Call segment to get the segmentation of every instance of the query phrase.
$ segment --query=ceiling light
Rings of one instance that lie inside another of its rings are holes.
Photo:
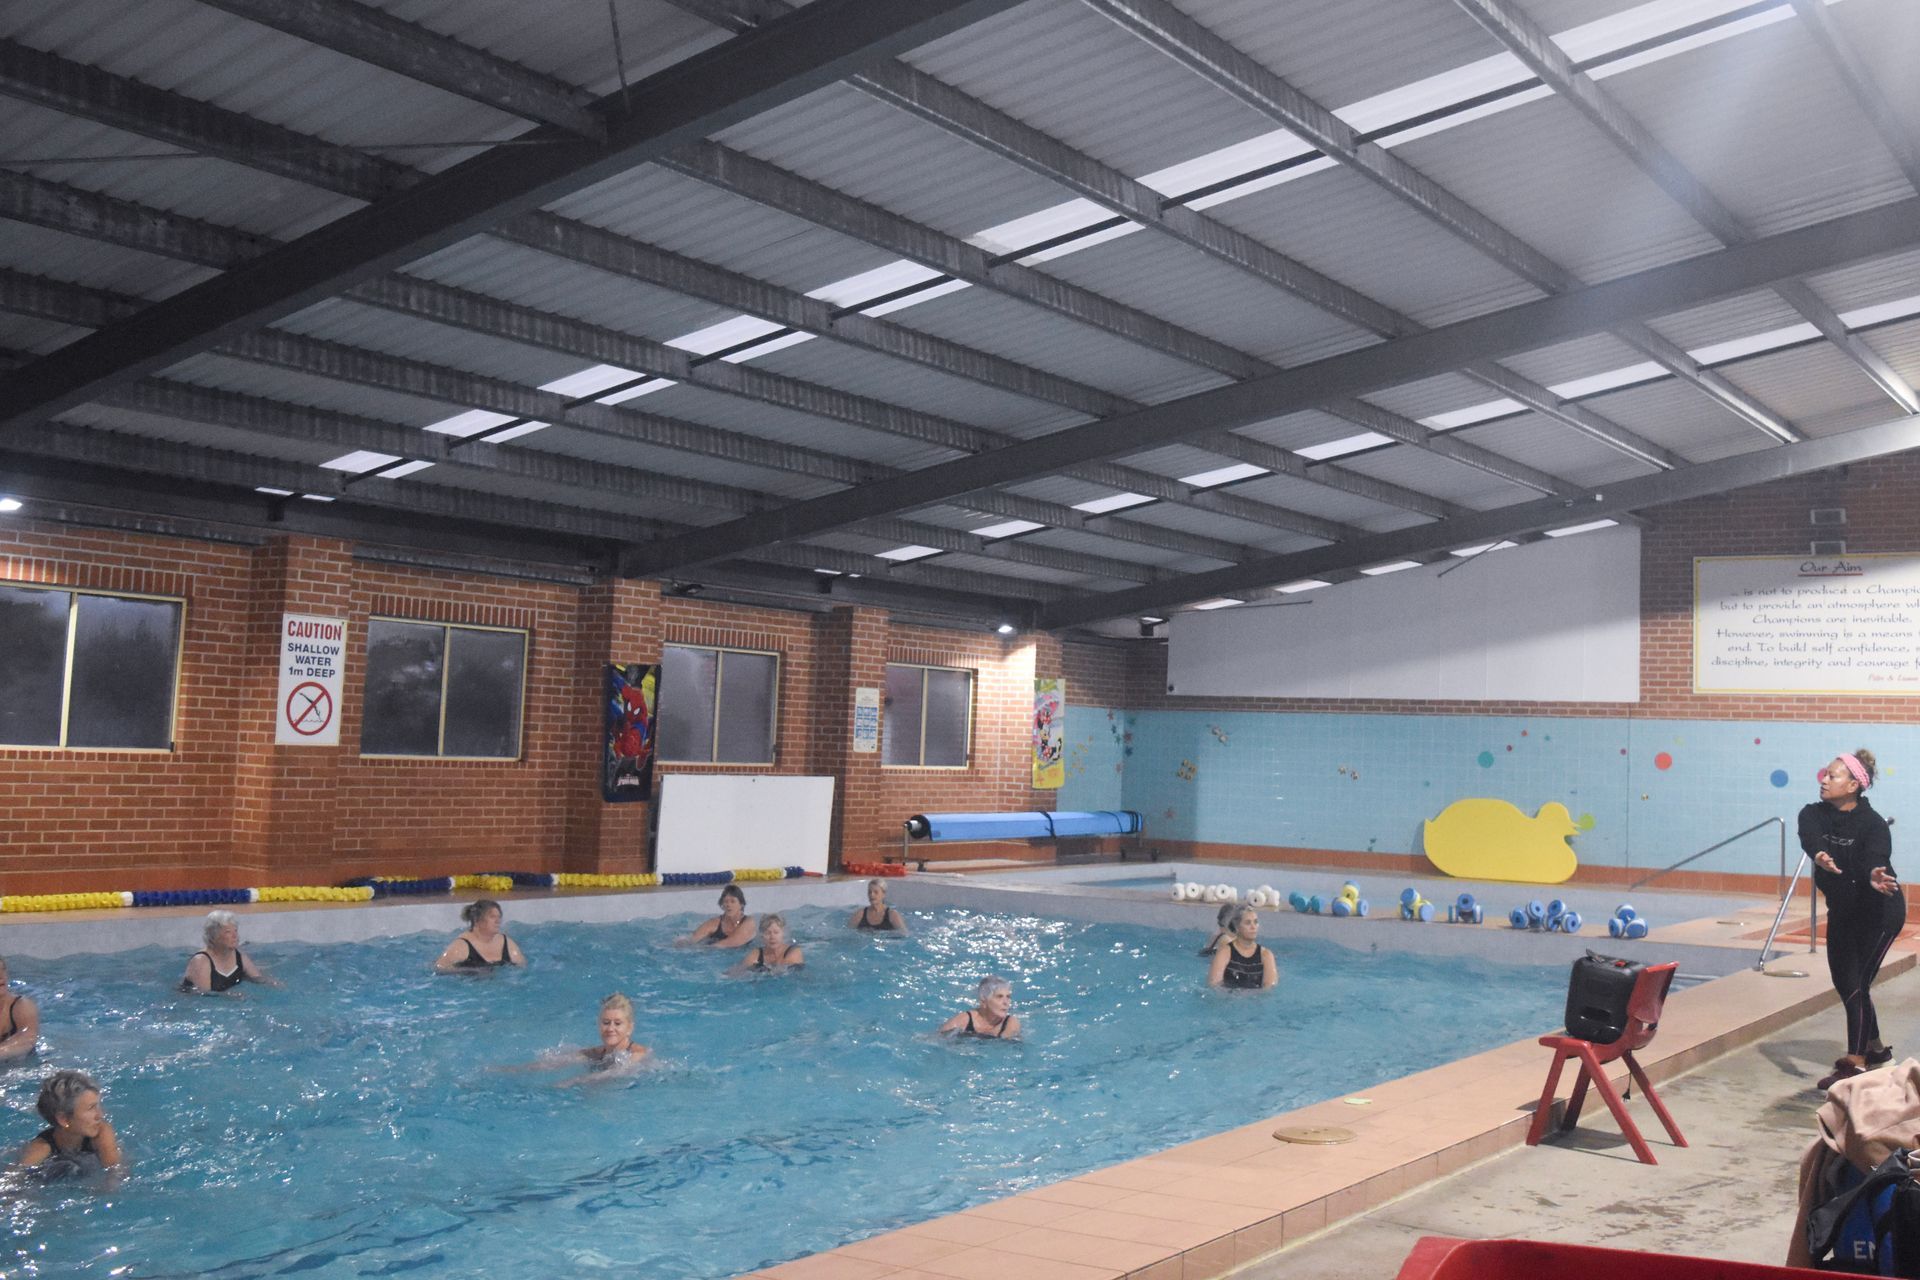
[[[1503,540],[1474,546],[1454,549],[1451,554],[1460,557],[1473,557],[1493,550],[1513,548],[1516,544],[1510,541]]]
[[[1002,622],[995,627],[998,634],[1005,635],[1011,635],[1016,631],[1016,627],[1012,624],[1008,622]]]
[[[1359,571],[1363,574],[1370,576],[1377,576],[1420,567],[1420,562],[1407,560],[1366,568]]]
[[[1243,600],[1235,598],[1222,597],[1198,603],[1191,607],[1196,611],[1205,611],[1225,608],[1243,604]]]
[[[22,509],[23,505],[19,500],[8,496],[0,497],[0,513],[9,513],[16,512]]]
[[[1329,586],[1333,584],[1323,580],[1313,579],[1304,579],[1275,587],[1274,590],[1280,593],[1291,594]]]
[[[294,496],[295,491],[287,489],[265,486],[257,486],[255,491],[269,496],[284,497],[290,497]]]
[[[1594,521],[1546,531],[1546,536],[1555,538],[1583,533],[1616,526],[1617,522],[1611,519],[1603,519]]]

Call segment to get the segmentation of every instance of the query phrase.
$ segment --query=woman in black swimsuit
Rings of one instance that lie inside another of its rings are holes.
[[[1215,951],[1209,975],[1210,986],[1234,989],[1266,989],[1277,984],[1277,969],[1272,952],[1257,942],[1259,922],[1257,910],[1243,904],[1228,917],[1227,928],[1231,939]]]
[[[6,1000],[5,1012],[0,1012],[0,1021],[4,1021],[5,1030],[0,1032],[0,1062],[8,1062],[26,1057],[35,1051],[38,1031],[38,1016],[37,1003],[29,996],[12,994],[8,988],[8,972],[5,960],[0,958],[0,996]]]
[[[244,982],[277,987],[282,985],[269,977],[239,950],[240,933],[237,918],[231,911],[218,910],[208,913],[203,933],[204,947],[190,958],[179,988],[185,993],[224,994],[239,999],[243,993],[232,989]]]
[[[744,947],[754,940],[756,930],[754,918],[745,914],[746,899],[744,893],[737,885],[728,884],[722,890],[719,898],[720,916],[704,922],[685,938],[679,940],[676,945],[710,945],[727,949]]]
[[[804,964],[804,953],[801,947],[787,942],[786,924],[783,917],[776,913],[769,913],[760,920],[761,945],[748,953],[728,973],[736,975],[751,972],[781,972],[797,968]]]
[[[510,938],[501,931],[503,912],[499,903],[481,898],[469,904],[462,910],[462,919],[469,927],[452,941],[435,961],[434,967],[437,972],[483,971],[511,966],[525,966],[525,955]]]
[[[44,1082],[35,1106],[49,1125],[26,1144],[16,1161],[16,1167],[38,1169],[49,1176],[66,1176],[90,1172],[97,1168],[112,1169],[121,1162],[116,1134],[101,1109],[99,1087],[93,1079],[80,1071],[66,1070],[55,1073]]]
[[[989,976],[981,981],[978,988],[976,1008],[955,1015],[938,1028],[939,1034],[986,1039],[1019,1040],[1021,1029],[1020,1020],[1011,1014],[1012,995],[1010,982],[997,976]]]
[[[857,930],[873,932],[889,932],[903,935],[907,932],[904,920],[899,911],[886,904],[886,883],[880,879],[871,879],[867,886],[868,907],[854,913],[849,919],[849,926]]]

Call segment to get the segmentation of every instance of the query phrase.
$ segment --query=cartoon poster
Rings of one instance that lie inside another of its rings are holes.
[[[650,800],[655,746],[655,704],[660,669],[658,665],[631,664],[609,664],[606,669],[605,699],[606,733],[603,757],[602,792],[604,801],[616,803]]]
[[[1065,680],[1058,678],[1043,678],[1035,680],[1035,690],[1032,735],[1032,786],[1036,789],[1060,789],[1065,782],[1064,750]]]

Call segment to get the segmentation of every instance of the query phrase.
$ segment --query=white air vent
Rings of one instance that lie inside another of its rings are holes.
[[[1810,510],[1810,523],[1814,526],[1844,526],[1847,522],[1846,508],[1838,507],[1816,508]]]
[[[1810,553],[1814,556],[1842,556],[1846,553],[1847,545],[1845,539],[1831,539],[1829,540],[1814,540],[1810,546]]]

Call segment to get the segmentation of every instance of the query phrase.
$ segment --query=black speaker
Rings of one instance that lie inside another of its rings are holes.
[[[1642,962],[1603,956],[1590,952],[1572,965],[1567,998],[1565,1020],[1568,1035],[1600,1044],[1609,1044],[1619,1039],[1626,1029],[1629,1002],[1640,973],[1645,967]]]

